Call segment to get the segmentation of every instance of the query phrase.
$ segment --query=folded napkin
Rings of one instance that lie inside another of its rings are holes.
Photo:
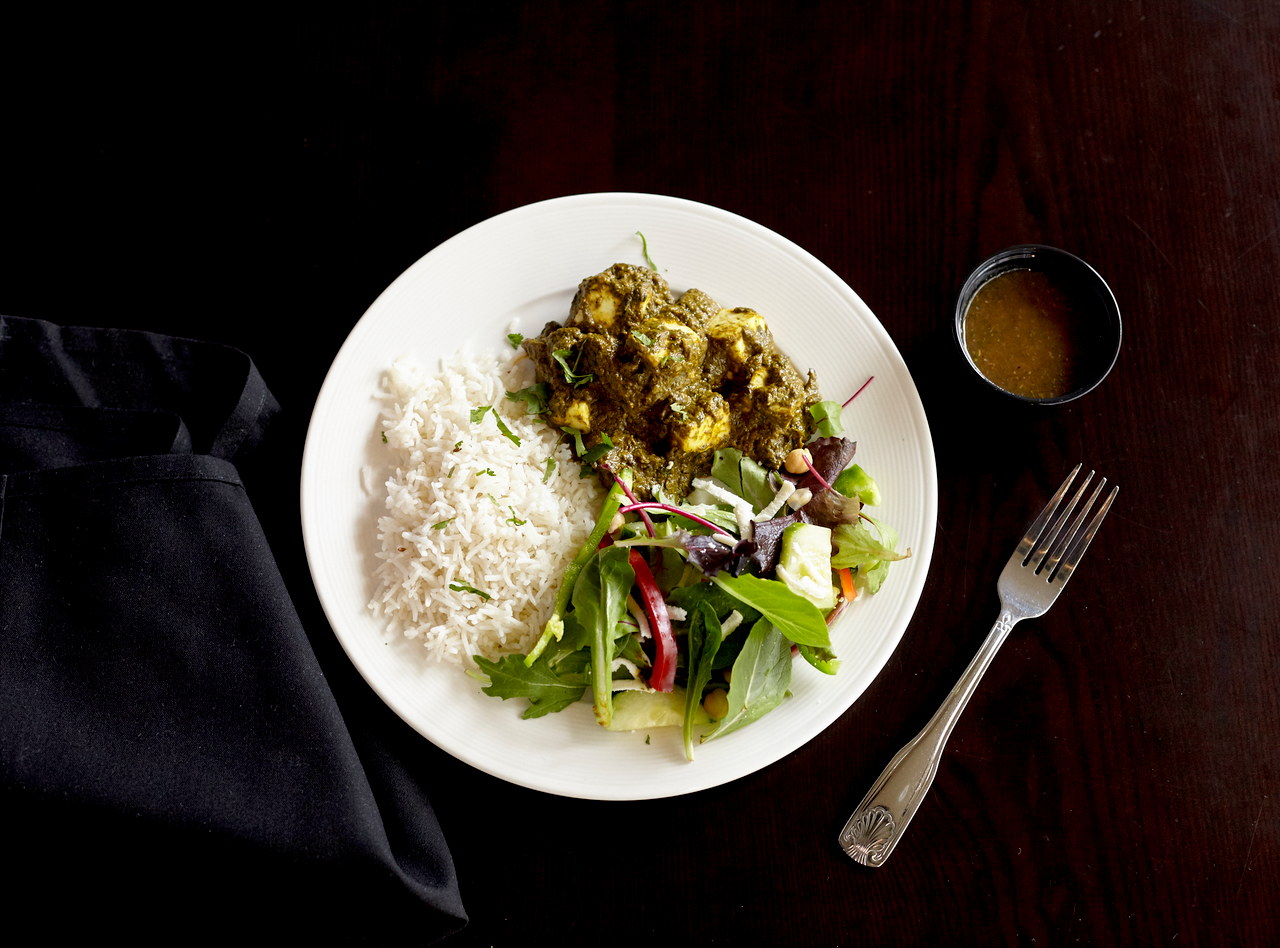
[[[5,888],[10,917],[37,920],[44,936],[75,930],[184,938],[198,933],[389,934],[427,944],[465,923],[451,857],[427,796],[392,754],[345,719],[301,623],[240,476],[239,466],[260,444],[277,405],[249,357],[226,347],[149,333],[57,326],[43,321],[0,316],[0,818],[8,877]]]

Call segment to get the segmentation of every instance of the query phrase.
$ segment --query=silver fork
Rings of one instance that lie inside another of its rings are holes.
[[[997,586],[1001,606],[999,616],[975,657],[928,724],[893,758],[839,833],[839,844],[850,857],[865,866],[882,866],[903,834],[935,778],[945,744],[974,690],[1016,622],[1040,616],[1053,604],[1080,561],[1119,490],[1115,485],[1100,503],[1107,480],[1103,477],[1086,502],[1080,505],[1095,474],[1090,470],[1061,514],[1057,511],[1082,467],[1078,464],[1028,529],[1002,571]]]

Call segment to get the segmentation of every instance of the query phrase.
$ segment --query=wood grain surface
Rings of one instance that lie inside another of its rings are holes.
[[[678,3],[340,4],[294,16],[226,9],[148,38],[151,22],[97,11],[7,46],[0,311],[58,321],[133,326],[227,342],[250,353],[287,411],[276,472],[296,469],[312,401],[343,338],[376,295],[414,260],[466,226],[531,201],[587,191],[644,191],[695,199],[746,216],[797,242],[837,272],[879,316],[915,376],[935,438],[940,495],[936,551],[922,600],[900,647],[865,695],[825,733],[774,766],[716,790],[648,803],[580,802],[517,788],[463,766],[409,731],[360,682],[329,635],[306,570],[297,521],[296,477],[263,480],[277,500],[259,510],[324,663],[356,726],[383,729],[418,770],[450,840],[471,925],[447,944],[464,948],[535,943],[826,946],[918,944],[1266,945],[1280,940],[1280,476],[1280,7],[1271,0]],[[1022,241],[1054,244],[1088,259],[1111,284],[1124,318],[1124,349],[1106,384],[1076,403],[1036,410],[999,399],[969,378],[951,335],[952,308],[963,277],[989,253]],[[995,618],[995,576],[1025,521],[1077,460],[1121,485],[1115,509],[1061,601],[1013,633],[956,729],[932,792],[886,867],[866,870],[840,852],[835,834],[884,764],[936,709]]]

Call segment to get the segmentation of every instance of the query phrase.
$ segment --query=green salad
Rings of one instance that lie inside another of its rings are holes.
[[[892,562],[911,554],[898,552],[896,531],[866,511],[881,501],[877,483],[853,461],[856,444],[842,435],[839,402],[813,404],[814,437],[778,470],[768,470],[735,449],[716,450],[709,477],[696,478],[684,499],[641,499],[632,488],[629,470],[610,470],[607,454],[590,458],[591,467],[613,478],[593,530],[565,572],[551,616],[536,644],[527,654],[475,659],[485,695],[528,702],[522,717],[535,719],[589,699],[597,722],[607,730],[627,731],[667,726],[682,728],[685,756],[692,761],[695,745],[731,733],[777,708],[787,698],[796,657],[826,674],[837,674],[839,663],[828,632],[833,619],[857,597],[878,591]]]

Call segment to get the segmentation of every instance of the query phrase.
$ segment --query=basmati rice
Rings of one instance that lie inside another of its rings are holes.
[[[475,653],[490,659],[531,649],[549,616],[563,571],[589,534],[604,494],[594,477],[583,478],[559,432],[526,412],[525,406],[504,396],[534,382],[530,361],[514,352],[506,356],[458,354],[433,373],[412,358],[399,361],[386,372],[382,424],[392,472],[386,481],[386,513],[379,518],[378,592],[369,607],[393,633],[420,640],[432,659],[472,666]],[[495,415],[507,426],[512,438],[502,432]]]

